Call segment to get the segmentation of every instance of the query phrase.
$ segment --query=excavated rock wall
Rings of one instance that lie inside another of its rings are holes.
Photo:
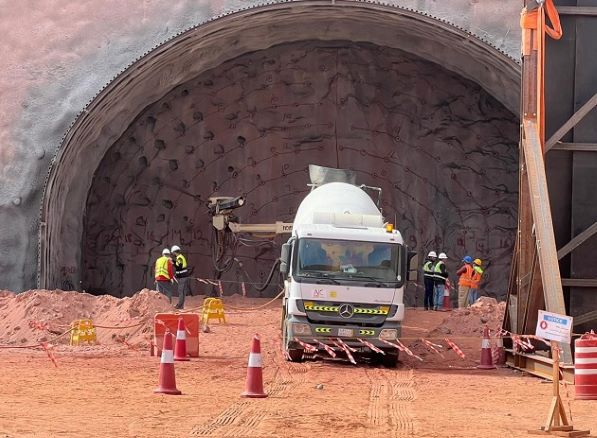
[[[505,290],[516,225],[517,191],[517,119],[479,86],[429,62],[399,50],[362,43],[310,41],[283,45],[239,57],[178,87],[144,111],[107,153],[96,173],[88,199],[83,252],[83,286],[87,291],[127,294],[152,284],[152,264],[166,245],[181,244],[198,278],[214,278],[210,246],[211,223],[206,204],[210,196],[246,196],[248,204],[234,212],[246,223],[292,222],[297,206],[308,191],[308,163],[357,170],[359,183],[383,187],[383,213],[404,235],[407,244],[420,252],[445,250],[451,258],[448,264],[453,273],[465,252],[489,261],[485,292],[499,296]],[[262,282],[267,276],[272,263],[279,255],[279,238],[276,245],[242,246],[237,256],[241,262],[222,278],[228,281]],[[226,292],[241,292],[238,284],[224,282]],[[269,293],[277,292],[275,281]]]

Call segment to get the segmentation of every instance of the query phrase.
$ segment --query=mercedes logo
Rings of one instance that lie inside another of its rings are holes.
[[[339,315],[343,318],[348,318],[352,317],[354,313],[354,309],[352,305],[348,304],[344,304],[340,306],[338,311]]]

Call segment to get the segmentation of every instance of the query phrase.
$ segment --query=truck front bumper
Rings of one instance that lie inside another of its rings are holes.
[[[317,347],[314,339],[329,345],[333,345],[333,340],[340,339],[346,344],[356,349],[365,350],[369,349],[358,339],[366,341],[379,348],[387,349],[392,347],[381,340],[383,339],[393,343],[401,337],[401,323],[398,321],[387,321],[380,327],[370,327],[358,325],[332,325],[309,322],[306,317],[298,316],[291,316],[286,319],[289,347],[292,348],[301,348],[299,343],[294,338]]]

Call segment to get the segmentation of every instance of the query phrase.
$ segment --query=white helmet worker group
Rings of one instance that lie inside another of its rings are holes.
[[[435,251],[431,251],[428,253],[428,257],[431,258],[446,259],[449,257],[443,252],[442,251],[439,255],[439,257]]]
[[[184,308],[184,303],[186,295],[190,292],[189,278],[191,269],[188,267],[186,257],[182,254],[180,246],[174,245],[169,249],[165,247],[162,251],[162,256],[156,262],[155,271],[156,289],[160,292],[165,293],[168,297],[170,302],[172,302],[173,288],[178,289],[178,295],[179,299],[176,308],[180,309]],[[177,283],[175,286],[173,283]]]

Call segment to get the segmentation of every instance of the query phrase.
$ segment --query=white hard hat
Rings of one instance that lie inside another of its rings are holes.
[[[443,252],[439,254],[438,258],[441,259],[446,259],[449,257],[444,253]]]
[[[168,248],[164,248],[166,249],[163,249],[162,254],[163,255],[170,255],[170,250]]]
[[[176,252],[181,250],[181,248],[179,246],[175,245],[173,247],[172,245],[171,252]]]
[[[433,258],[437,257],[437,255],[435,251],[431,251],[428,253],[428,257],[435,257]]]

